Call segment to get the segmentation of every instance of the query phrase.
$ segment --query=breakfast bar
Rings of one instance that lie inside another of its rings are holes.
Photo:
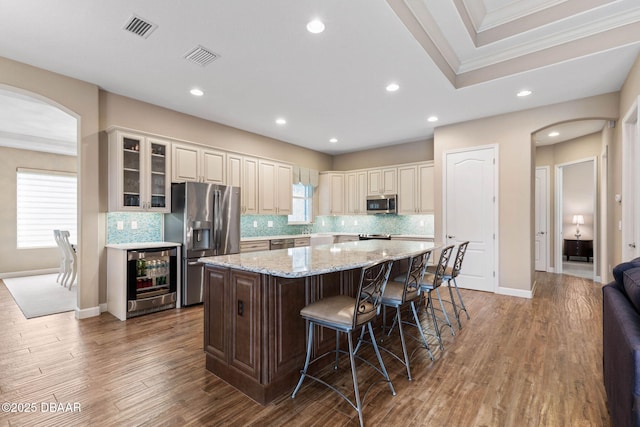
[[[304,362],[307,325],[298,313],[304,306],[321,298],[339,294],[354,295],[361,268],[371,263],[387,259],[394,259],[394,272],[401,273],[403,261],[414,255],[435,247],[433,242],[371,240],[324,245],[200,258],[206,264],[204,298],[204,347],[207,369],[261,404],[267,404],[283,394],[292,390]],[[319,327],[314,334],[314,350],[317,354],[335,346],[335,334]]]

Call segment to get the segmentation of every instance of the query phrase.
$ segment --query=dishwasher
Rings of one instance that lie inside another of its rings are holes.
[[[280,239],[270,240],[270,250],[282,249],[293,248],[294,246],[294,239],[292,238],[287,238],[285,239]]]

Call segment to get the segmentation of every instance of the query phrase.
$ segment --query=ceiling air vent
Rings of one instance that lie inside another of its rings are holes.
[[[125,30],[144,38],[147,38],[158,26],[145,20],[135,15],[133,15],[126,24],[124,28]]]
[[[192,50],[185,55],[185,58],[190,61],[199,65],[204,66],[210,63],[220,56],[208,49],[201,46],[198,46]]]

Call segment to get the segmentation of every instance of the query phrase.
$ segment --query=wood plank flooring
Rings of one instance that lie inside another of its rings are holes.
[[[171,426],[175,425],[266,426],[357,426],[357,414],[333,392],[308,380],[295,399],[285,396],[263,407],[206,371],[203,350],[203,310],[201,306],[152,314],[122,322],[109,314],[78,321],[71,312],[26,320],[4,285],[0,283],[0,402],[29,403],[36,412],[23,413],[0,412],[0,425],[19,426]],[[463,317],[463,329],[453,336],[444,328],[445,352],[435,351],[436,360],[431,362],[424,351],[418,351],[412,362],[413,382],[407,381],[404,367],[388,357],[383,357],[397,393],[394,398],[367,366],[360,367],[362,392],[371,385],[365,401],[364,416],[367,426],[610,426],[602,375],[601,286],[582,278],[538,272],[536,298],[527,299],[462,290],[471,318]],[[327,373],[331,380],[348,387],[351,381],[347,369]],[[51,411],[54,403],[80,405],[80,411],[63,413]]]

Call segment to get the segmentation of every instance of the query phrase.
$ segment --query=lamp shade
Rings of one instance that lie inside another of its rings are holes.
[[[573,224],[581,225],[584,224],[584,219],[583,215],[574,215],[573,218]]]

